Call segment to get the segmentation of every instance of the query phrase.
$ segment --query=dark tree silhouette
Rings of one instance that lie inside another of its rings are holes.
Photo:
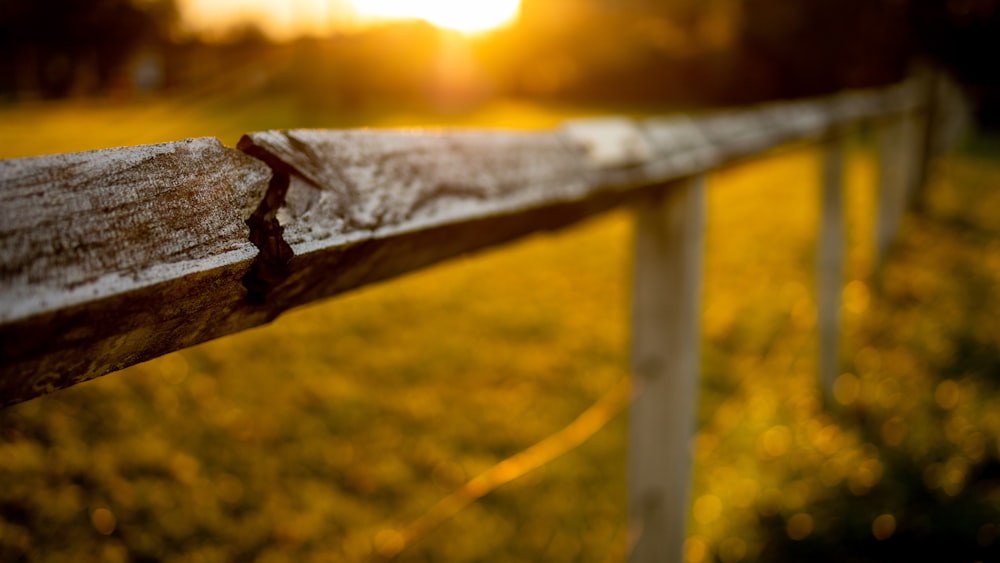
[[[175,0],[40,0],[29,2],[14,0],[0,0],[0,93],[37,92],[47,97],[63,96],[82,83],[90,89],[102,89],[110,86],[129,58],[139,47],[162,45],[168,42],[178,14]]]

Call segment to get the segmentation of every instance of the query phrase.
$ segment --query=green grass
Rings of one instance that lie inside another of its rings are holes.
[[[564,428],[626,378],[632,231],[628,211],[618,211],[557,234],[545,234],[291,312],[271,325],[183,351],[0,412],[0,561],[357,561],[372,558],[422,515],[475,476]],[[870,251],[875,165],[861,145],[849,152],[849,259],[845,294],[843,368],[834,412],[823,411],[816,392],[813,278],[819,155],[810,147],[779,153],[717,173],[710,180],[704,316],[704,356],[688,561],[879,561],[932,552],[927,540],[946,545],[957,562],[995,557],[1000,494],[994,473],[1000,428],[996,383],[1000,370],[1000,256],[999,165],[983,158],[955,156],[938,168],[928,194],[929,213],[910,217],[877,286]],[[402,546],[401,561],[622,561],[627,549],[625,472],[627,416],[619,414],[581,446],[497,489]],[[8,157],[215,135],[231,145],[242,131],[269,127],[351,125],[355,117],[307,116],[292,102],[276,110],[252,100],[225,109],[210,100],[202,105],[160,101],[119,107],[95,102],[0,108],[0,155]],[[547,127],[567,114],[509,103],[484,108],[469,116],[382,115],[372,125],[425,123]],[[884,539],[886,527],[890,514],[896,529]]]

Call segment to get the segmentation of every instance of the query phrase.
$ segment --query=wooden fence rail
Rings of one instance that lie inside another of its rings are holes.
[[[582,120],[543,132],[460,130],[298,130],[249,133],[231,150],[212,137],[145,146],[0,161],[0,406],[15,404],[185,347],[267,323],[288,309],[536,231],[561,227],[627,202],[637,207],[638,227],[634,301],[634,374],[630,509],[635,561],[679,560],[691,462],[688,445],[695,419],[704,204],[704,174],[723,165],[798,140],[826,142],[818,288],[822,385],[828,389],[837,373],[837,320],[843,259],[842,134],[852,124],[877,121],[885,129],[878,248],[882,253],[895,228],[921,156],[916,130],[927,132],[928,81],[915,79],[888,88],[697,115],[637,120],[618,118]]]

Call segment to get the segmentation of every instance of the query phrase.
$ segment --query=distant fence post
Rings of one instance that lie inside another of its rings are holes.
[[[897,233],[906,209],[919,190],[918,183],[922,181],[920,154],[923,142],[923,128],[918,114],[912,110],[897,116],[893,116],[881,127],[880,152],[880,172],[878,205],[876,227],[876,268],[881,265],[890,246]]]
[[[944,80],[941,71],[933,68],[927,68],[923,76],[922,91],[923,102],[921,111],[913,116],[915,129],[917,136],[914,140],[917,145],[914,149],[914,164],[912,186],[914,192],[910,197],[913,207],[918,210],[923,209],[925,205],[925,189],[929,181],[931,162],[940,148],[939,144],[942,106],[941,91],[944,86]]]
[[[629,480],[630,562],[682,562],[692,465],[691,441],[695,433],[700,349],[700,315],[705,216],[705,177],[701,175],[664,190],[638,206],[633,304],[633,400],[630,424]]]
[[[914,107],[910,107],[901,113],[889,116],[879,128],[879,187],[877,215],[875,229],[875,268],[880,269],[890,246],[897,233],[906,210],[921,194],[923,184],[927,181],[929,160],[933,151],[932,120],[936,119],[933,99],[937,84],[933,74],[920,75],[919,89],[922,100]]]
[[[897,229],[905,206],[907,178],[908,174],[906,137],[908,133],[907,120],[904,116],[892,116],[878,127],[879,147],[879,176],[877,214],[875,228],[875,267],[880,268]]]
[[[840,311],[844,269],[845,239],[843,182],[844,170],[844,148],[845,136],[842,130],[835,130],[831,137],[824,143],[822,169],[821,221],[818,239],[816,292],[817,296],[818,364],[823,397],[828,403],[833,395],[833,387],[839,371],[839,351]]]

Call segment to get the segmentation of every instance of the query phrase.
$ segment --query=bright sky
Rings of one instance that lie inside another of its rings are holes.
[[[218,31],[246,21],[254,22],[275,38],[286,38],[300,34],[325,34],[335,29],[354,28],[389,19],[423,19],[439,26],[467,32],[483,31],[506,24],[516,18],[521,0],[179,0],[183,19],[188,28],[198,31]]]

